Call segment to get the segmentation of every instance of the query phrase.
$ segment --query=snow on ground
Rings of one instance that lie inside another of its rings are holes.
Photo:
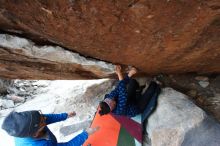
[[[39,94],[34,95],[34,98],[15,108],[16,111],[36,110],[40,110],[44,113],[58,113],[65,112],[76,111],[77,115],[75,117],[65,120],[67,121],[57,123],[50,126],[51,130],[55,133],[58,141],[67,141],[76,135],[80,131],[84,128],[89,126],[97,107],[99,101],[103,98],[103,94],[112,87],[112,82],[106,79],[100,80],[78,80],[74,81],[68,80],[44,81],[37,81],[33,83],[36,85],[40,85],[45,84],[47,87],[38,90]],[[13,138],[9,136],[1,129],[0,134],[1,139],[0,141],[0,145],[3,146],[7,144],[7,146],[14,146]],[[3,121],[3,117],[7,115],[7,114],[14,109],[8,109],[0,111],[0,124]]]

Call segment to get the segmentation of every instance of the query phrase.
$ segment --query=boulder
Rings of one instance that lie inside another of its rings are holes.
[[[8,93],[8,91],[7,91],[11,83],[11,81],[9,80],[4,79],[0,79],[0,94],[4,95]]]
[[[78,53],[85,59],[91,58],[115,64],[119,64],[136,66],[143,73],[148,74],[171,73],[185,73],[189,72],[208,73],[220,73],[219,61],[220,55],[219,51],[220,45],[219,13],[220,0],[210,0],[206,1],[196,0],[191,1],[179,0],[124,0],[110,1],[90,0],[79,1],[73,0],[51,1],[49,0],[37,1],[24,0],[19,2],[15,0],[12,1],[0,0],[0,27],[3,32],[29,38],[41,45],[45,44],[41,47],[33,48],[33,52],[22,50],[9,50],[5,47],[1,45],[0,52],[0,76],[10,78],[22,78],[28,79],[32,78],[43,79],[59,79],[103,78],[109,75],[109,67],[105,68],[95,65],[80,64],[68,60],[73,56],[67,52],[73,52]],[[13,48],[22,48],[18,45],[16,42]],[[22,56],[25,51],[28,55]],[[64,47],[67,51],[62,51]],[[100,65],[104,66],[105,63]]]
[[[207,81],[200,81],[198,82],[201,87],[205,88],[209,86],[209,82]]]
[[[0,101],[1,102],[1,106],[5,109],[12,108],[14,108],[15,105],[13,100],[9,100],[3,99]]]
[[[4,84],[2,80],[0,80],[0,94],[7,92],[7,89]]]
[[[148,135],[151,141],[151,146],[190,146],[188,145],[195,146],[219,146],[220,142],[220,124],[218,123],[192,102],[187,99],[186,95],[176,91],[171,88],[165,88],[160,95],[159,98],[157,107],[154,113],[150,116],[148,120],[147,129]]]
[[[13,102],[15,103],[21,103],[25,102],[25,98],[20,96],[12,95],[8,95],[5,97],[9,100],[15,101]]]

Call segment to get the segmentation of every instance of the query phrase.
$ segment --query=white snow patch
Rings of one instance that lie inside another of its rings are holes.
[[[59,142],[64,142],[69,140],[75,136],[83,129],[79,129],[79,131],[73,131],[73,133],[65,136],[60,132],[60,128],[64,126],[71,126],[81,122],[92,120],[96,110],[99,102],[103,97],[93,97],[89,98],[89,101],[85,101],[82,96],[84,95],[88,87],[95,85],[97,89],[101,86],[103,87],[99,89],[106,88],[111,88],[111,86],[101,85],[103,83],[107,81],[108,83],[108,79],[103,79],[101,80],[59,80],[51,81],[41,80],[34,83],[34,85],[44,85],[46,86],[43,90],[48,92],[43,92],[39,91],[35,98],[29,100],[23,104],[15,108],[16,111],[37,110],[41,110],[43,114],[52,113],[60,113],[65,112],[76,111],[76,116],[68,119],[62,122],[59,122],[55,124],[50,125],[49,127],[55,135]],[[7,135],[1,128],[0,133],[1,138],[0,143],[2,146],[6,144],[9,146],[14,146],[14,142],[13,137]],[[13,110],[13,109],[0,110],[0,126],[2,123],[4,118],[9,112]]]

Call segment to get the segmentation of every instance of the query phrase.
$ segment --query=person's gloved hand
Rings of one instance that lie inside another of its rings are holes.
[[[94,133],[100,129],[100,127],[95,127],[93,128],[88,128],[85,130],[88,134],[89,135],[93,134]]]
[[[72,117],[76,115],[76,112],[74,110],[73,112],[69,112],[68,114],[68,118]]]

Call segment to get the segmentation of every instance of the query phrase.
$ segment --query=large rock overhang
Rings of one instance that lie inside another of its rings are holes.
[[[137,67],[141,72],[149,74],[168,73],[185,73],[189,72],[208,73],[220,73],[220,22],[219,11],[220,3],[218,0],[204,1],[194,0],[196,1],[171,1],[165,0],[161,1],[157,0],[153,1],[142,0],[136,1],[130,0],[110,1],[106,0],[101,2],[99,0],[87,1],[74,1],[70,0],[56,1],[31,1],[27,0],[19,1],[12,0],[10,1],[2,0],[0,3],[0,27],[3,31],[23,34],[29,38],[33,37],[38,38],[42,38],[85,56],[108,62],[115,64],[132,65]],[[20,57],[15,57],[14,62],[5,62],[6,59],[0,58],[1,66],[9,67]],[[64,71],[60,79],[70,78],[78,78],[82,75],[75,75],[64,77],[68,71]],[[40,68],[29,68],[38,71],[39,75],[35,78],[49,78],[38,69]],[[99,76],[90,74],[91,76],[84,75],[84,78],[102,78],[109,75]],[[54,76],[57,71],[48,69],[47,76]],[[21,77],[18,73],[17,78],[29,78],[25,76]],[[40,60],[38,65],[44,67]],[[12,79],[12,76],[3,75]]]

